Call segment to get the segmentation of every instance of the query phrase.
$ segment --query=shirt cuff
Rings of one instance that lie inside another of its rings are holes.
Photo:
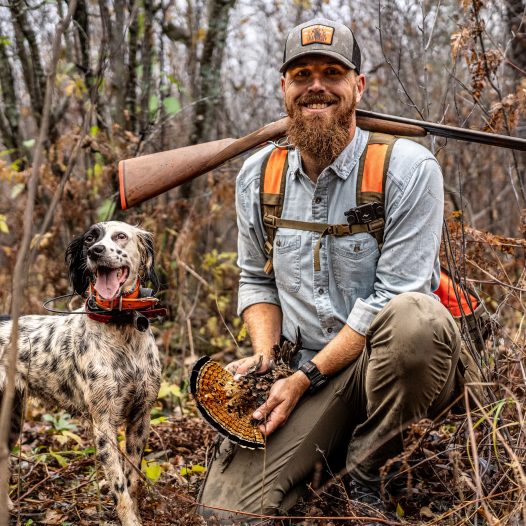
[[[273,287],[266,287],[264,288],[260,286],[253,288],[247,285],[239,287],[238,300],[238,315],[240,316],[245,309],[254,304],[263,303],[276,304],[274,305],[280,306],[279,296],[277,290]]]
[[[379,309],[368,304],[360,298],[358,298],[347,319],[347,325],[352,329],[362,335],[365,336],[369,327],[379,311]]]

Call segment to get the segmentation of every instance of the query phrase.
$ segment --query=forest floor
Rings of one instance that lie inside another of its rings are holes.
[[[483,507],[472,500],[474,481],[470,474],[470,454],[466,450],[466,416],[451,414],[438,424],[423,421],[413,426],[408,436],[406,452],[400,458],[402,469],[410,473],[408,488],[396,505],[391,505],[394,514],[388,517],[355,502],[347,495],[344,484],[336,477],[316,490],[309,484],[310,494],[291,511],[292,516],[304,518],[289,521],[294,524],[317,525],[364,524],[363,520],[350,517],[377,516],[381,524],[402,523],[414,525],[506,524],[521,526],[521,512],[509,491],[498,491],[496,495],[509,511],[505,513],[508,520],[501,522],[487,521]],[[63,414],[46,414],[36,409],[25,424],[20,447],[14,454],[11,494],[16,509],[11,525],[114,525],[118,524],[100,465],[96,462],[89,431],[81,422]],[[193,511],[208,459],[213,453],[217,435],[203,420],[196,416],[192,401],[186,401],[181,416],[153,418],[149,442],[142,467],[144,482],[141,489],[140,508],[144,526],[163,525],[194,526],[205,524]],[[498,469],[484,481],[496,488],[500,483]],[[181,413],[181,405],[175,412]]]

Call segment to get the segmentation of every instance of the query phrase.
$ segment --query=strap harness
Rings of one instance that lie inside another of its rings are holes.
[[[329,224],[291,220],[281,218],[288,166],[288,150],[277,147],[272,151],[263,164],[261,177],[260,198],[263,222],[266,230],[267,238],[264,248],[267,256],[267,261],[263,270],[268,274],[272,273],[272,261],[275,232],[279,228],[286,228],[311,231],[321,233],[314,251],[314,271],[320,271],[320,259],[319,254],[322,238],[327,235],[344,236],[367,232],[374,236],[381,249],[385,220],[383,216],[366,223],[356,224]],[[357,206],[379,202],[383,205],[384,197],[383,191],[391,154],[396,138],[390,135],[378,133],[371,133],[365,150],[360,159],[358,175],[357,191]]]
[[[275,234],[278,228],[284,228],[319,232],[321,235],[314,250],[314,271],[320,271],[320,252],[321,241],[325,235],[344,236],[367,232],[375,237],[381,250],[383,242],[385,219],[383,212],[385,200],[385,186],[391,154],[397,138],[393,136],[379,133],[370,133],[368,142],[359,162],[356,199],[357,207],[370,203],[380,203],[382,212],[380,217],[364,224],[329,224],[281,219],[288,167],[288,149],[279,147],[274,148],[264,161],[261,172],[260,197],[261,212],[266,233],[265,252],[268,258],[263,271],[269,275],[273,268],[272,260]],[[481,304],[475,294],[463,290],[442,267],[441,269],[440,284],[435,293],[454,317],[459,318],[463,315],[469,319],[477,316],[471,316]]]

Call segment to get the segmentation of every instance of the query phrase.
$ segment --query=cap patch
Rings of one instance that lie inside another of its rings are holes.
[[[332,43],[334,32],[334,28],[332,27],[319,24],[314,25],[306,27],[301,30],[302,46],[318,43],[328,45],[332,45]]]

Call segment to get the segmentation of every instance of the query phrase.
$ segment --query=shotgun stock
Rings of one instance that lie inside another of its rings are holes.
[[[242,154],[269,141],[274,141],[286,135],[288,117],[273,122],[239,139],[228,138],[119,161],[119,188],[121,209],[125,210],[206,173]],[[522,150],[526,150],[526,140],[518,138],[487,133],[466,129],[386,115],[360,110],[356,110],[357,125],[365,130],[407,137],[423,137],[428,134]]]

